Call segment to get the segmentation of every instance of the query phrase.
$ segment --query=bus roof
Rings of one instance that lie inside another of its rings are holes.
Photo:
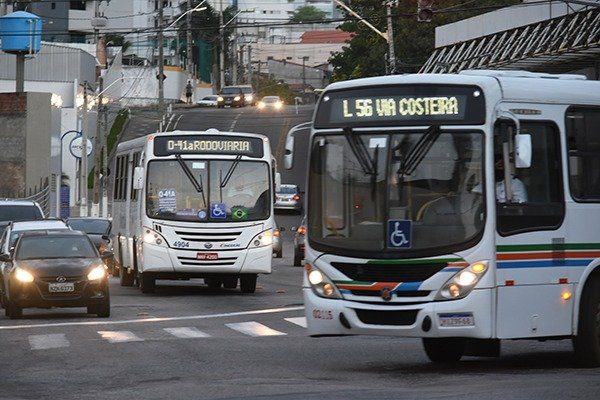
[[[359,79],[334,83],[328,86],[325,91],[352,89],[368,86],[378,86],[412,84],[439,84],[462,85],[476,85],[482,88],[485,92],[496,91],[501,99],[507,101],[522,101],[526,102],[591,105],[600,105],[600,81],[591,81],[580,75],[557,75],[524,71],[482,70],[468,70],[457,74],[418,74],[385,76]]]

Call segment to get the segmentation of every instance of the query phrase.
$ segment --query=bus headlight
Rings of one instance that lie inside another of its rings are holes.
[[[272,245],[273,241],[273,234],[271,230],[266,230],[257,235],[252,239],[251,244],[256,247],[261,247],[268,246]]]
[[[325,298],[334,299],[341,299],[343,298],[337,288],[329,278],[322,272],[318,269],[309,264],[305,264],[305,269],[307,276],[307,278],[312,290],[317,296]]]
[[[167,244],[166,240],[157,232],[149,228],[144,228],[142,236],[143,243],[161,246],[166,246]]]
[[[436,300],[452,300],[466,297],[473,289],[485,274],[488,269],[487,262],[477,262],[458,272],[449,279],[442,287],[436,295]]]

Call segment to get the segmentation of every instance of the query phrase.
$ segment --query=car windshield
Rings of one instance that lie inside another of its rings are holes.
[[[293,195],[298,193],[297,187],[295,186],[286,186],[282,185],[280,190],[277,194]]]
[[[474,132],[440,132],[436,130],[421,131],[392,134],[383,133],[316,136],[313,142],[309,181],[309,237],[318,244],[339,248],[368,252],[421,250],[425,249],[454,247],[467,242],[482,230],[484,223],[484,202],[482,193],[483,165],[483,134]]]
[[[43,219],[43,216],[40,211],[38,207],[32,204],[33,205],[4,205],[0,206],[0,221],[13,221],[34,220]]]
[[[265,103],[275,103],[281,100],[277,97],[266,97],[261,100]]]
[[[70,235],[71,236],[41,236],[25,237],[18,243],[18,247],[16,253],[16,260],[48,259],[57,258],[92,258],[97,257],[95,248],[87,237]]]
[[[153,161],[149,163],[146,207],[148,216],[152,218],[183,221],[235,222],[263,220],[270,216],[271,202],[269,169],[267,163],[256,161],[216,160],[181,160],[203,190],[199,192],[194,186],[178,161]]]
[[[223,88],[221,93],[224,94],[230,95],[233,94],[239,94],[240,92],[240,88],[236,87],[227,87]]]
[[[52,230],[68,230],[68,227],[60,228],[53,227],[55,228],[45,229],[40,227],[40,228],[29,230],[12,230],[10,234],[9,248],[13,248],[18,240],[19,236],[26,232],[30,233],[31,232],[42,233],[46,232],[51,229]]]
[[[84,232],[88,234],[97,235],[107,235],[110,225],[110,221],[105,220],[101,219],[70,219],[66,222],[72,229]]]

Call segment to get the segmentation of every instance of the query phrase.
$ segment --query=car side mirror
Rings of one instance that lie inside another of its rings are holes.
[[[295,140],[294,136],[290,135],[287,136],[285,146],[284,165],[285,169],[289,170],[293,168],[294,158],[294,152]]]
[[[133,189],[135,190],[139,190],[143,189],[144,173],[144,168],[142,167],[135,167],[133,177]]]
[[[296,232],[298,229],[298,227],[294,226],[289,229],[293,232]]]
[[[101,254],[101,258],[109,258],[114,257],[114,252],[110,251],[103,251]]]
[[[110,239],[108,235],[103,235],[102,238],[104,240],[110,240]]]
[[[276,192],[280,192],[281,190],[281,174],[278,172],[276,172],[275,177],[275,190]]]
[[[515,137],[515,168],[530,168],[532,161],[532,138],[530,134],[516,134]]]

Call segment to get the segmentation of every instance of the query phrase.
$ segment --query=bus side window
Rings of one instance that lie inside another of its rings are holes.
[[[568,138],[569,169],[570,179],[570,189],[572,197],[579,202],[600,202],[600,108],[582,107],[568,109],[566,116],[566,126]]]
[[[532,163],[530,168],[514,169],[513,180],[513,192],[520,192],[518,196],[521,200],[510,203],[503,199],[504,182],[496,181],[498,231],[503,237],[519,233],[540,230],[552,230],[558,228],[563,221],[565,210],[561,169],[561,156],[559,132],[556,124],[545,122],[522,121],[521,126],[522,132],[530,134],[532,139]],[[494,148],[500,148],[496,144]]]

